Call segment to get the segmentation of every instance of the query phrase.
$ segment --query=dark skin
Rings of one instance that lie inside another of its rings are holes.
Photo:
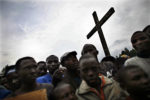
[[[47,67],[51,75],[53,75],[54,72],[58,69],[60,64],[58,58],[54,57],[49,58],[46,62],[47,64]]]
[[[75,94],[75,90],[69,84],[64,84],[58,87],[56,87],[56,89],[54,90],[54,93],[55,93],[57,100],[77,100],[77,98]],[[64,91],[62,92],[62,91]],[[57,95],[56,94],[57,94]]]
[[[135,69],[128,70],[125,75],[124,78],[124,83],[120,83],[124,85],[122,86],[130,93],[130,97],[135,99],[136,100],[144,100],[144,98],[147,98],[147,95],[150,94],[150,81],[147,74],[141,69],[139,68],[133,68]]]
[[[76,56],[77,55],[68,55],[66,59],[64,60],[63,65],[68,69],[64,72],[64,76],[63,80],[68,83],[72,85],[71,86],[75,89],[77,89],[81,81],[80,78],[79,74],[79,70],[77,69],[79,69],[78,64],[79,66],[79,62]]]
[[[46,74],[47,72],[46,63],[39,63],[37,67],[37,70],[38,76],[42,76]]]
[[[78,69],[79,62],[76,56],[72,55],[70,55],[64,62],[64,64],[68,71],[73,72],[71,71],[76,72]]]
[[[99,64],[95,58],[93,57],[94,58],[90,58],[81,60],[79,65],[80,67],[80,74],[84,81],[85,79],[86,82],[89,86],[94,88],[98,91],[100,91],[100,87],[101,81],[98,75],[99,74],[98,69]]]
[[[17,71],[18,73],[19,79],[20,79],[22,84],[21,85],[20,89],[19,89],[15,92],[15,96],[16,95],[32,91],[36,90],[41,89],[41,88],[40,84],[36,83],[36,71],[37,65],[35,61],[31,59],[24,59],[26,60],[22,60],[22,62],[21,62],[19,70]],[[49,87],[48,84],[47,87]]]
[[[143,32],[139,32],[135,34],[134,34],[131,39],[132,45],[134,47],[138,54],[140,54],[149,55],[150,57],[150,37],[147,36],[149,35],[147,35]]]

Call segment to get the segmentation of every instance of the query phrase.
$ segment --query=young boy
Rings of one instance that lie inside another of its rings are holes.
[[[129,97],[126,98],[126,100],[150,100],[150,81],[147,74],[139,67],[134,65],[129,65],[131,66],[127,66],[120,70],[119,73],[119,79],[121,87],[125,89],[129,93]]]

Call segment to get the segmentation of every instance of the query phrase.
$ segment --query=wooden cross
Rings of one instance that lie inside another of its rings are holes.
[[[97,30],[100,38],[100,42],[101,40],[102,45],[105,55],[106,56],[110,56],[110,53],[106,42],[105,38],[103,34],[103,32],[101,28],[101,27],[108,19],[108,17],[109,19],[111,15],[115,12],[114,8],[111,7],[109,10],[103,17],[99,22],[99,20],[95,11],[93,13],[93,17],[96,25],[95,26],[88,34],[87,37],[88,40]]]

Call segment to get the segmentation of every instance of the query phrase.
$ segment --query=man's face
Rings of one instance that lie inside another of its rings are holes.
[[[47,72],[46,64],[44,63],[39,63],[37,68],[37,72],[39,76],[45,75]]]
[[[73,55],[70,55],[69,58],[68,56],[64,62],[64,66],[65,65],[67,69],[71,70],[78,69],[79,62],[78,61],[77,57]]]
[[[125,83],[124,83],[127,90],[130,94],[139,95],[143,95],[150,94],[150,81],[147,74],[141,69],[139,68],[133,68],[135,69],[128,70],[126,73],[125,79]]]
[[[140,53],[149,52],[150,50],[150,38],[146,35],[144,34],[146,33],[138,33],[134,35],[131,40],[132,44],[132,45],[136,50],[139,54]]]
[[[91,58],[86,60],[81,60],[80,65],[80,74],[84,81],[85,80],[86,81],[88,85],[92,87],[98,84],[99,82],[98,71],[98,67],[99,65],[97,61],[95,60],[97,59]]]
[[[18,70],[18,74],[21,80],[28,82],[32,81],[36,81],[35,80],[37,76],[37,72],[36,71],[37,65],[35,61],[31,59],[25,59],[24,61],[23,59],[20,65],[20,69]]]
[[[59,68],[60,62],[59,64],[58,58],[54,57],[53,57],[49,59],[48,59],[46,63],[47,63],[47,67],[50,73],[53,74],[55,70]]]
[[[58,95],[58,100],[77,100],[77,98],[75,94],[75,92],[72,87],[68,84],[62,86]],[[62,93],[62,91],[63,91],[63,92]]]

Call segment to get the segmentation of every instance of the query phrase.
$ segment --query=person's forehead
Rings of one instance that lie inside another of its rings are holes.
[[[144,36],[148,37],[147,36],[144,32],[140,32],[135,34],[132,36],[132,39],[134,39],[138,37]]]
[[[139,68],[134,68],[132,69],[131,69],[126,72],[126,77],[132,78],[133,77],[137,75],[141,75],[146,73],[141,69]]]
[[[30,59],[24,59],[26,60],[22,60],[20,64],[20,66],[26,66],[34,64],[36,64],[36,62],[34,60]]]
[[[76,55],[69,55],[65,58],[76,58]]]
[[[47,64],[44,63],[39,63],[38,66],[43,66]]]
[[[40,65],[39,66],[38,64],[37,69],[45,69],[46,66]]]
[[[90,67],[95,66],[99,65],[98,64],[98,63],[95,58],[87,58],[89,59],[84,59],[80,61],[80,66],[86,68],[84,67],[89,67],[90,65]],[[91,66],[91,65],[92,65],[93,66]]]
[[[87,47],[82,50],[84,51],[93,50],[97,50],[92,46],[87,46]]]
[[[56,57],[50,57],[52,58],[48,58],[47,61],[51,61],[58,60],[58,58]]]

